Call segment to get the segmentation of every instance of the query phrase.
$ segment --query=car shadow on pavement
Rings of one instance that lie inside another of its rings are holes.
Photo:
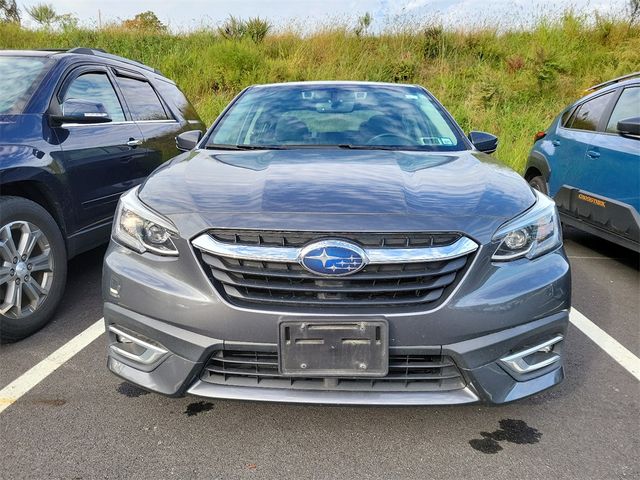
[[[563,228],[564,239],[574,242],[580,246],[592,251],[591,254],[600,255],[619,262],[636,270],[640,270],[640,255],[639,253],[613,243],[590,234],[565,225]]]

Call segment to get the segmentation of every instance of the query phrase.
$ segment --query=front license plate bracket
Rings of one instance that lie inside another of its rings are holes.
[[[279,367],[281,375],[309,377],[382,377],[388,374],[388,324],[386,320],[377,320],[337,322],[335,321],[282,321],[279,325]]]

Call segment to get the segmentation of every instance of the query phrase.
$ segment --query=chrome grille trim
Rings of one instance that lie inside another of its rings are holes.
[[[301,233],[258,230],[228,233],[213,229],[191,241],[196,255],[217,292],[233,306],[273,311],[284,306],[288,312],[302,313],[322,310],[323,314],[339,313],[346,308],[357,309],[363,312],[389,314],[421,309],[427,305],[436,307],[446,301],[466,273],[479,247],[474,241],[459,234],[406,233],[393,235],[374,233],[338,233],[326,234],[321,232]],[[347,238],[362,251],[365,267],[348,275],[326,276],[307,269],[302,260],[309,245],[316,245],[330,239]]]
[[[478,244],[467,237],[461,237],[451,245],[420,248],[364,248],[369,264],[406,263],[413,263],[448,260],[454,259],[475,252],[478,248]],[[223,243],[216,240],[206,233],[194,239],[192,245],[202,251],[215,255],[240,260],[295,263],[299,262],[302,248],[282,247],[269,247]]]

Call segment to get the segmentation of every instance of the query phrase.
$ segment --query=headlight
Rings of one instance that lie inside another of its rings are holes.
[[[537,201],[533,207],[522,215],[503,225],[494,236],[493,241],[500,240],[500,243],[491,260],[500,261],[511,260],[523,257],[532,259],[558,247],[562,244],[562,234],[556,206],[553,200],[536,190]]]
[[[160,216],[148,208],[137,197],[138,186],[123,195],[120,199],[115,217],[112,235],[116,241],[140,253],[148,251],[161,255],[178,256],[178,251],[171,237],[177,236],[177,229],[170,221]]]

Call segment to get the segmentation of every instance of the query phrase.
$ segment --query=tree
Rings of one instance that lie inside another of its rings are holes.
[[[373,20],[373,18],[369,12],[366,12],[364,15],[358,18],[358,23],[354,31],[357,37],[362,36],[366,34]]]
[[[628,0],[628,6],[629,24],[630,28],[640,17],[640,0]]]
[[[79,20],[76,16],[70,13],[65,13],[67,14],[57,15],[56,22],[63,31],[73,30],[78,28]]]
[[[20,15],[19,10],[17,6],[16,0],[0,0],[0,23],[20,23]]]
[[[52,24],[57,20],[58,16],[52,4],[39,3],[31,7],[25,7],[26,11],[32,19],[42,26],[46,28],[51,28]]]
[[[132,19],[125,20],[122,24],[122,27],[126,29],[136,30],[150,32],[166,32],[167,26],[163,24],[153,11],[147,11],[138,14]]]

